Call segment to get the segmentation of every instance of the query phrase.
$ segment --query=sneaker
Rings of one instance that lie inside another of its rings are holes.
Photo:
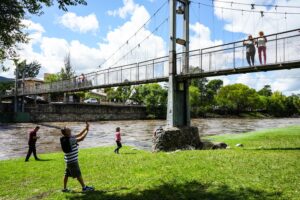
[[[90,191],[94,191],[95,190],[94,187],[86,186],[83,188],[82,187],[82,191],[85,192]]]
[[[65,192],[66,193],[72,191],[70,189],[66,188],[61,190],[63,191],[61,192]]]

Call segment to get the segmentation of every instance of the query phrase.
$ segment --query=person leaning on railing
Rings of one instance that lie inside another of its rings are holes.
[[[264,35],[264,32],[262,31],[259,32],[259,37],[257,38],[256,43],[258,50],[259,59],[261,66],[262,64],[262,55],[261,55],[263,52],[264,61],[264,65],[266,65],[266,45],[267,39]]]
[[[248,39],[249,40],[244,40],[243,42],[243,46],[246,46],[246,58],[249,65],[250,66],[254,66],[254,59],[256,50],[255,49],[255,42],[251,34],[250,36],[249,34]],[[252,65],[251,63],[252,61]]]

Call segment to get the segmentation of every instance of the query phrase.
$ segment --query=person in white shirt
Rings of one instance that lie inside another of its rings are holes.
[[[262,31],[259,32],[259,37],[257,39],[256,43],[258,50],[259,59],[261,66],[262,64],[262,55],[263,53],[264,63],[265,66],[266,62],[266,44],[267,40],[265,36],[264,37],[264,32]]]

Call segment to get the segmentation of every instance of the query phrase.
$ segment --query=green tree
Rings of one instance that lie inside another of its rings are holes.
[[[39,15],[43,14],[43,6],[52,6],[56,2],[58,3],[58,7],[63,10],[67,12],[67,6],[75,6],[79,4],[85,5],[87,4],[85,0],[0,0],[0,11],[1,15],[0,20],[0,62],[3,71],[5,68],[2,64],[5,59],[13,59],[17,57],[16,48],[17,43],[24,43],[28,42],[28,35],[24,31],[25,26],[21,23],[23,19],[28,19],[30,15]]]
[[[41,66],[38,62],[34,61],[28,64],[27,65],[27,61],[25,60],[22,61],[14,60],[14,63],[16,66],[18,73],[17,75],[18,79],[23,78],[36,77],[39,73],[39,69],[40,71]]]
[[[135,87],[135,91],[131,98],[140,103],[144,104],[146,107],[147,113],[153,117],[164,118],[166,117],[167,103],[167,90],[160,85],[156,83],[152,83],[154,84],[150,84],[140,85]]]
[[[222,87],[219,91],[216,96],[216,101],[219,106],[224,109],[230,112],[230,111],[238,114],[239,113],[243,111],[252,111],[258,108],[260,104],[258,103],[260,100],[259,96],[254,89],[252,89],[245,85],[241,84],[232,84],[234,85],[229,85]]]
[[[14,86],[14,82],[12,81],[4,81],[6,82],[2,81],[4,82],[0,82],[0,95],[2,92],[2,94],[6,92],[6,90],[11,90]]]
[[[206,88],[206,93],[205,100],[208,104],[213,105],[214,101],[214,97],[217,93],[217,92],[223,85],[223,81],[219,79],[214,79],[216,80],[212,80],[207,83]]]
[[[300,114],[299,110],[300,106],[300,100],[299,96],[295,95],[291,95],[291,96],[286,97],[284,104],[285,102],[285,114],[286,116],[290,116]]]
[[[267,96],[268,97],[272,95],[272,93],[271,86],[269,85],[265,85],[262,89],[258,91],[258,94],[263,96]]]
[[[286,96],[284,96],[281,92],[277,91],[273,93],[269,98],[267,109],[269,114],[273,115],[278,117],[286,115],[286,108],[285,106]]]
[[[60,81],[61,78],[60,77],[59,73],[55,73],[57,74],[49,74],[47,77],[46,76],[44,81],[47,83],[50,83]]]
[[[61,69],[60,76],[61,80],[66,80],[70,79],[75,76],[75,71],[74,71],[72,66],[71,64],[70,57],[70,53],[68,53],[64,60],[64,68]]]

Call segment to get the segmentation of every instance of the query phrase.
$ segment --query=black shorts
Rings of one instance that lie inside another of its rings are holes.
[[[75,178],[77,178],[81,176],[81,173],[80,168],[78,162],[74,162],[72,163],[68,163],[66,168],[65,171],[65,176]]]

